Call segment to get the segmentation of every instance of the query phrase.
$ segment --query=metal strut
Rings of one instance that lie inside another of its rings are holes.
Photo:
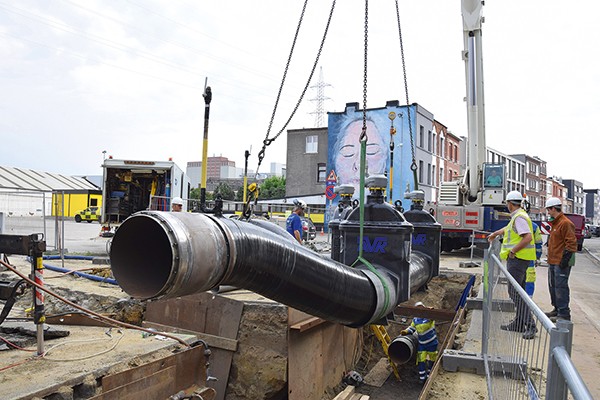
[[[207,77],[205,83],[205,89],[203,96],[205,104],[204,121],[203,144],[202,169],[202,176],[200,194],[200,211],[206,213],[214,213],[218,215],[222,215],[223,202],[220,194],[217,194],[214,207],[210,209],[206,207],[206,197],[207,175],[207,165],[208,143],[208,133],[209,121],[210,105],[212,98],[212,91],[210,86],[207,86]]]

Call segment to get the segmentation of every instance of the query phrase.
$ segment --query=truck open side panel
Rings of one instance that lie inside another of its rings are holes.
[[[107,159],[103,165],[104,173],[104,180],[103,195],[104,201],[102,213],[102,223],[108,224],[121,222],[126,218],[136,212],[149,209],[164,211],[170,211],[170,199],[175,196],[188,198],[189,180],[183,171],[171,161],[135,161]]]

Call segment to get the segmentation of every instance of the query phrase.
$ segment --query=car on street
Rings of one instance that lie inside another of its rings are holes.
[[[316,238],[316,228],[313,222],[310,218],[311,217],[306,217],[302,216],[301,219],[303,232],[302,236],[303,240],[315,240]]]
[[[584,229],[583,232],[584,238],[587,239],[592,238],[592,233],[591,226],[587,224],[586,224]]]

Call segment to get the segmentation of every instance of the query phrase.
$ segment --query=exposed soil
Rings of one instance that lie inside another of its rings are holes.
[[[362,384],[356,388],[356,392],[367,395],[373,400],[389,400],[401,398],[406,399],[418,399],[423,389],[423,385],[419,381],[417,366],[413,360],[403,365],[398,366],[399,379],[392,373],[382,387],[375,387]],[[461,274],[441,275],[432,279],[427,288],[411,295],[411,300],[403,304],[412,305],[418,301],[423,302],[426,306],[438,309],[451,310],[455,309],[469,279],[469,275]],[[428,397],[432,399],[448,398],[455,394],[460,394],[459,398],[478,400],[485,398],[485,380],[474,375],[465,381],[455,379],[454,374],[445,372],[441,367]],[[385,355],[381,345],[369,327],[365,327],[363,331],[364,345],[360,360],[355,370],[364,377],[375,365]],[[396,316],[396,321],[391,321],[385,328],[392,339],[398,336],[401,330],[411,324],[411,316]],[[448,333],[450,326],[450,321],[436,322],[436,329],[440,345]],[[455,339],[453,349],[461,349],[464,338],[464,332],[468,329],[469,317],[466,324],[460,328],[460,332]],[[341,392],[347,385],[343,383],[335,388],[336,393]],[[330,399],[334,397],[325,396],[324,399]]]
[[[46,285],[51,287],[61,295],[86,308],[109,315],[120,320],[139,324],[143,317],[144,305],[130,300],[128,296],[118,286],[89,281],[83,278],[63,277],[58,273],[45,270]],[[426,289],[413,294],[407,306],[421,300],[427,307],[448,310],[454,310],[470,276],[463,274],[450,274],[436,277],[429,283]],[[396,399],[400,396],[404,399],[417,399],[423,388],[419,381],[416,364],[412,361],[398,367],[400,380],[392,374],[381,388],[364,385],[359,386],[356,391],[369,396],[374,400],[387,400]],[[455,394],[460,394],[460,398],[479,400],[485,398],[485,380],[479,382],[480,378],[474,375],[460,374],[460,379],[455,374],[447,373],[440,368],[428,398],[435,399],[447,398]],[[384,355],[381,345],[369,327],[364,327],[362,354],[354,370],[364,377]],[[385,328],[392,339],[399,335],[401,330],[410,324],[412,316],[399,316]],[[65,305],[51,296],[46,296],[46,310],[48,315],[74,311],[71,307]],[[444,341],[450,326],[450,322],[441,321],[435,324],[440,344]],[[27,275],[30,271],[30,265],[25,258],[13,257],[10,262]],[[22,310],[31,305],[31,294],[25,294],[14,307],[15,313],[22,315]],[[121,342],[131,348],[140,339],[141,333],[126,333]],[[75,269],[91,266],[91,262],[73,261],[66,260],[64,268]],[[323,399],[331,399],[345,387],[346,383],[342,383],[337,387],[332,389]],[[453,348],[460,348],[465,334],[458,334]],[[73,336],[84,335],[76,329],[71,331]],[[86,344],[86,351],[102,351],[90,347]],[[6,272],[4,274],[14,279],[14,274]],[[30,363],[33,369],[38,368],[37,363]],[[52,262],[60,267],[60,260]],[[461,330],[466,331],[468,325]],[[97,333],[102,336],[102,330]]]

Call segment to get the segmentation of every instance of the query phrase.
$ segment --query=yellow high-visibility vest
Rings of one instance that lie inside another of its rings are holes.
[[[500,255],[501,259],[507,259],[510,252],[521,240],[521,236],[514,230],[514,223],[517,217],[525,218],[528,224],[532,237],[530,242],[527,246],[515,253],[515,257],[525,260],[536,260],[536,255],[535,244],[533,234],[533,227],[530,219],[525,210],[519,209],[513,216],[509,222],[505,230]]]

